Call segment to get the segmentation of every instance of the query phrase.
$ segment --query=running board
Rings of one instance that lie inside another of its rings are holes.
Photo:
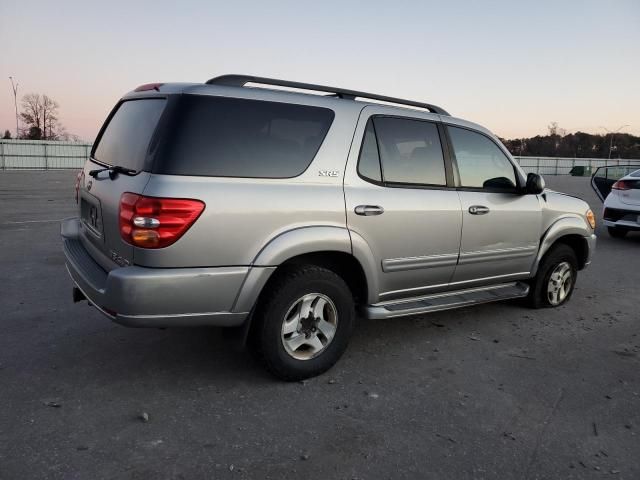
[[[385,319],[404,316],[421,314],[438,311],[459,308],[471,305],[524,297],[529,293],[529,286],[522,282],[513,282],[496,285],[466,289],[395,301],[388,301],[370,305],[366,309],[366,317],[372,319]]]

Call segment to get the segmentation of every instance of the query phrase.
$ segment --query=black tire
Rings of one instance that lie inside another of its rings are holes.
[[[576,253],[572,248],[565,244],[557,244],[548,251],[540,262],[537,275],[530,282],[530,290],[526,300],[529,306],[533,308],[548,308],[557,307],[564,304],[571,298],[576,284],[578,264]],[[569,263],[571,274],[571,284],[566,295],[561,302],[556,304],[552,303],[549,297],[548,288],[551,276],[555,269],[564,262]]]
[[[328,370],[335,364],[345,351],[355,323],[355,307],[352,293],[342,278],[330,270],[311,265],[302,265],[280,272],[262,295],[256,310],[250,335],[250,345],[254,354],[270,373],[281,379],[288,381],[296,381],[316,376]],[[314,357],[302,360],[295,358],[287,352],[282,334],[285,317],[292,307],[303,297],[313,293],[318,293],[330,299],[337,313],[335,332],[330,342]]]
[[[628,232],[628,230],[623,228],[617,227],[612,227],[610,226],[606,228],[608,228],[608,232],[611,237],[618,238],[622,238],[626,236]]]

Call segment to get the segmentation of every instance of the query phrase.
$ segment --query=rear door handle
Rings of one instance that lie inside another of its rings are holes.
[[[477,215],[484,215],[490,212],[490,210],[488,207],[479,205],[472,205],[474,206],[470,206],[468,210],[470,214]]]
[[[381,215],[384,211],[383,207],[379,206],[371,205],[360,205],[356,206],[354,210],[357,215],[368,216]]]

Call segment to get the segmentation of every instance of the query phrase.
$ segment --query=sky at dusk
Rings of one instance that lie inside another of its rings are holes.
[[[393,1],[302,1],[218,2],[209,0],[151,1],[0,1],[0,130],[15,130],[13,97],[8,77],[12,75],[19,83],[19,96],[31,92],[45,93],[60,102],[61,120],[69,132],[91,142],[108,112],[123,94],[141,84],[158,81],[204,82],[208,78],[227,73],[241,73],[338,86],[438,104],[454,115],[481,123],[502,137],[515,138],[547,133],[546,126],[554,120],[569,133],[579,130],[597,134],[629,123],[623,131],[640,135],[640,0],[577,1]]]

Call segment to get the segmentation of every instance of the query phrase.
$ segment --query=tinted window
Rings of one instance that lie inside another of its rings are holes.
[[[95,149],[93,157],[101,162],[111,165],[118,165],[138,171],[142,170],[151,138],[165,105],[165,99],[126,100],[118,108],[110,120]]]
[[[496,144],[484,135],[462,128],[448,127],[459,172],[462,186],[469,187],[495,189],[512,189],[516,187],[516,179],[514,167],[505,155]]]
[[[185,95],[179,102],[175,116],[169,129],[169,136],[156,167],[156,172],[170,174],[208,176],[284,178],[298,176],[310,165],[325,137],[334,117],[333,111],[325,108],[261,101],[216,97]]]
[[[379,145],[383,177],[386,182],[395,182],[419,184],[446,185],[444,160],[437,127],[434,123],[416,120],[385,117],[375,117],[374,123]]]
[[[380,160],[375,132],[372,119],[370,119],[367,123],[358,165],[358,170],[361,176],[376,181],[381,181],[382,179],[380,165]]]

